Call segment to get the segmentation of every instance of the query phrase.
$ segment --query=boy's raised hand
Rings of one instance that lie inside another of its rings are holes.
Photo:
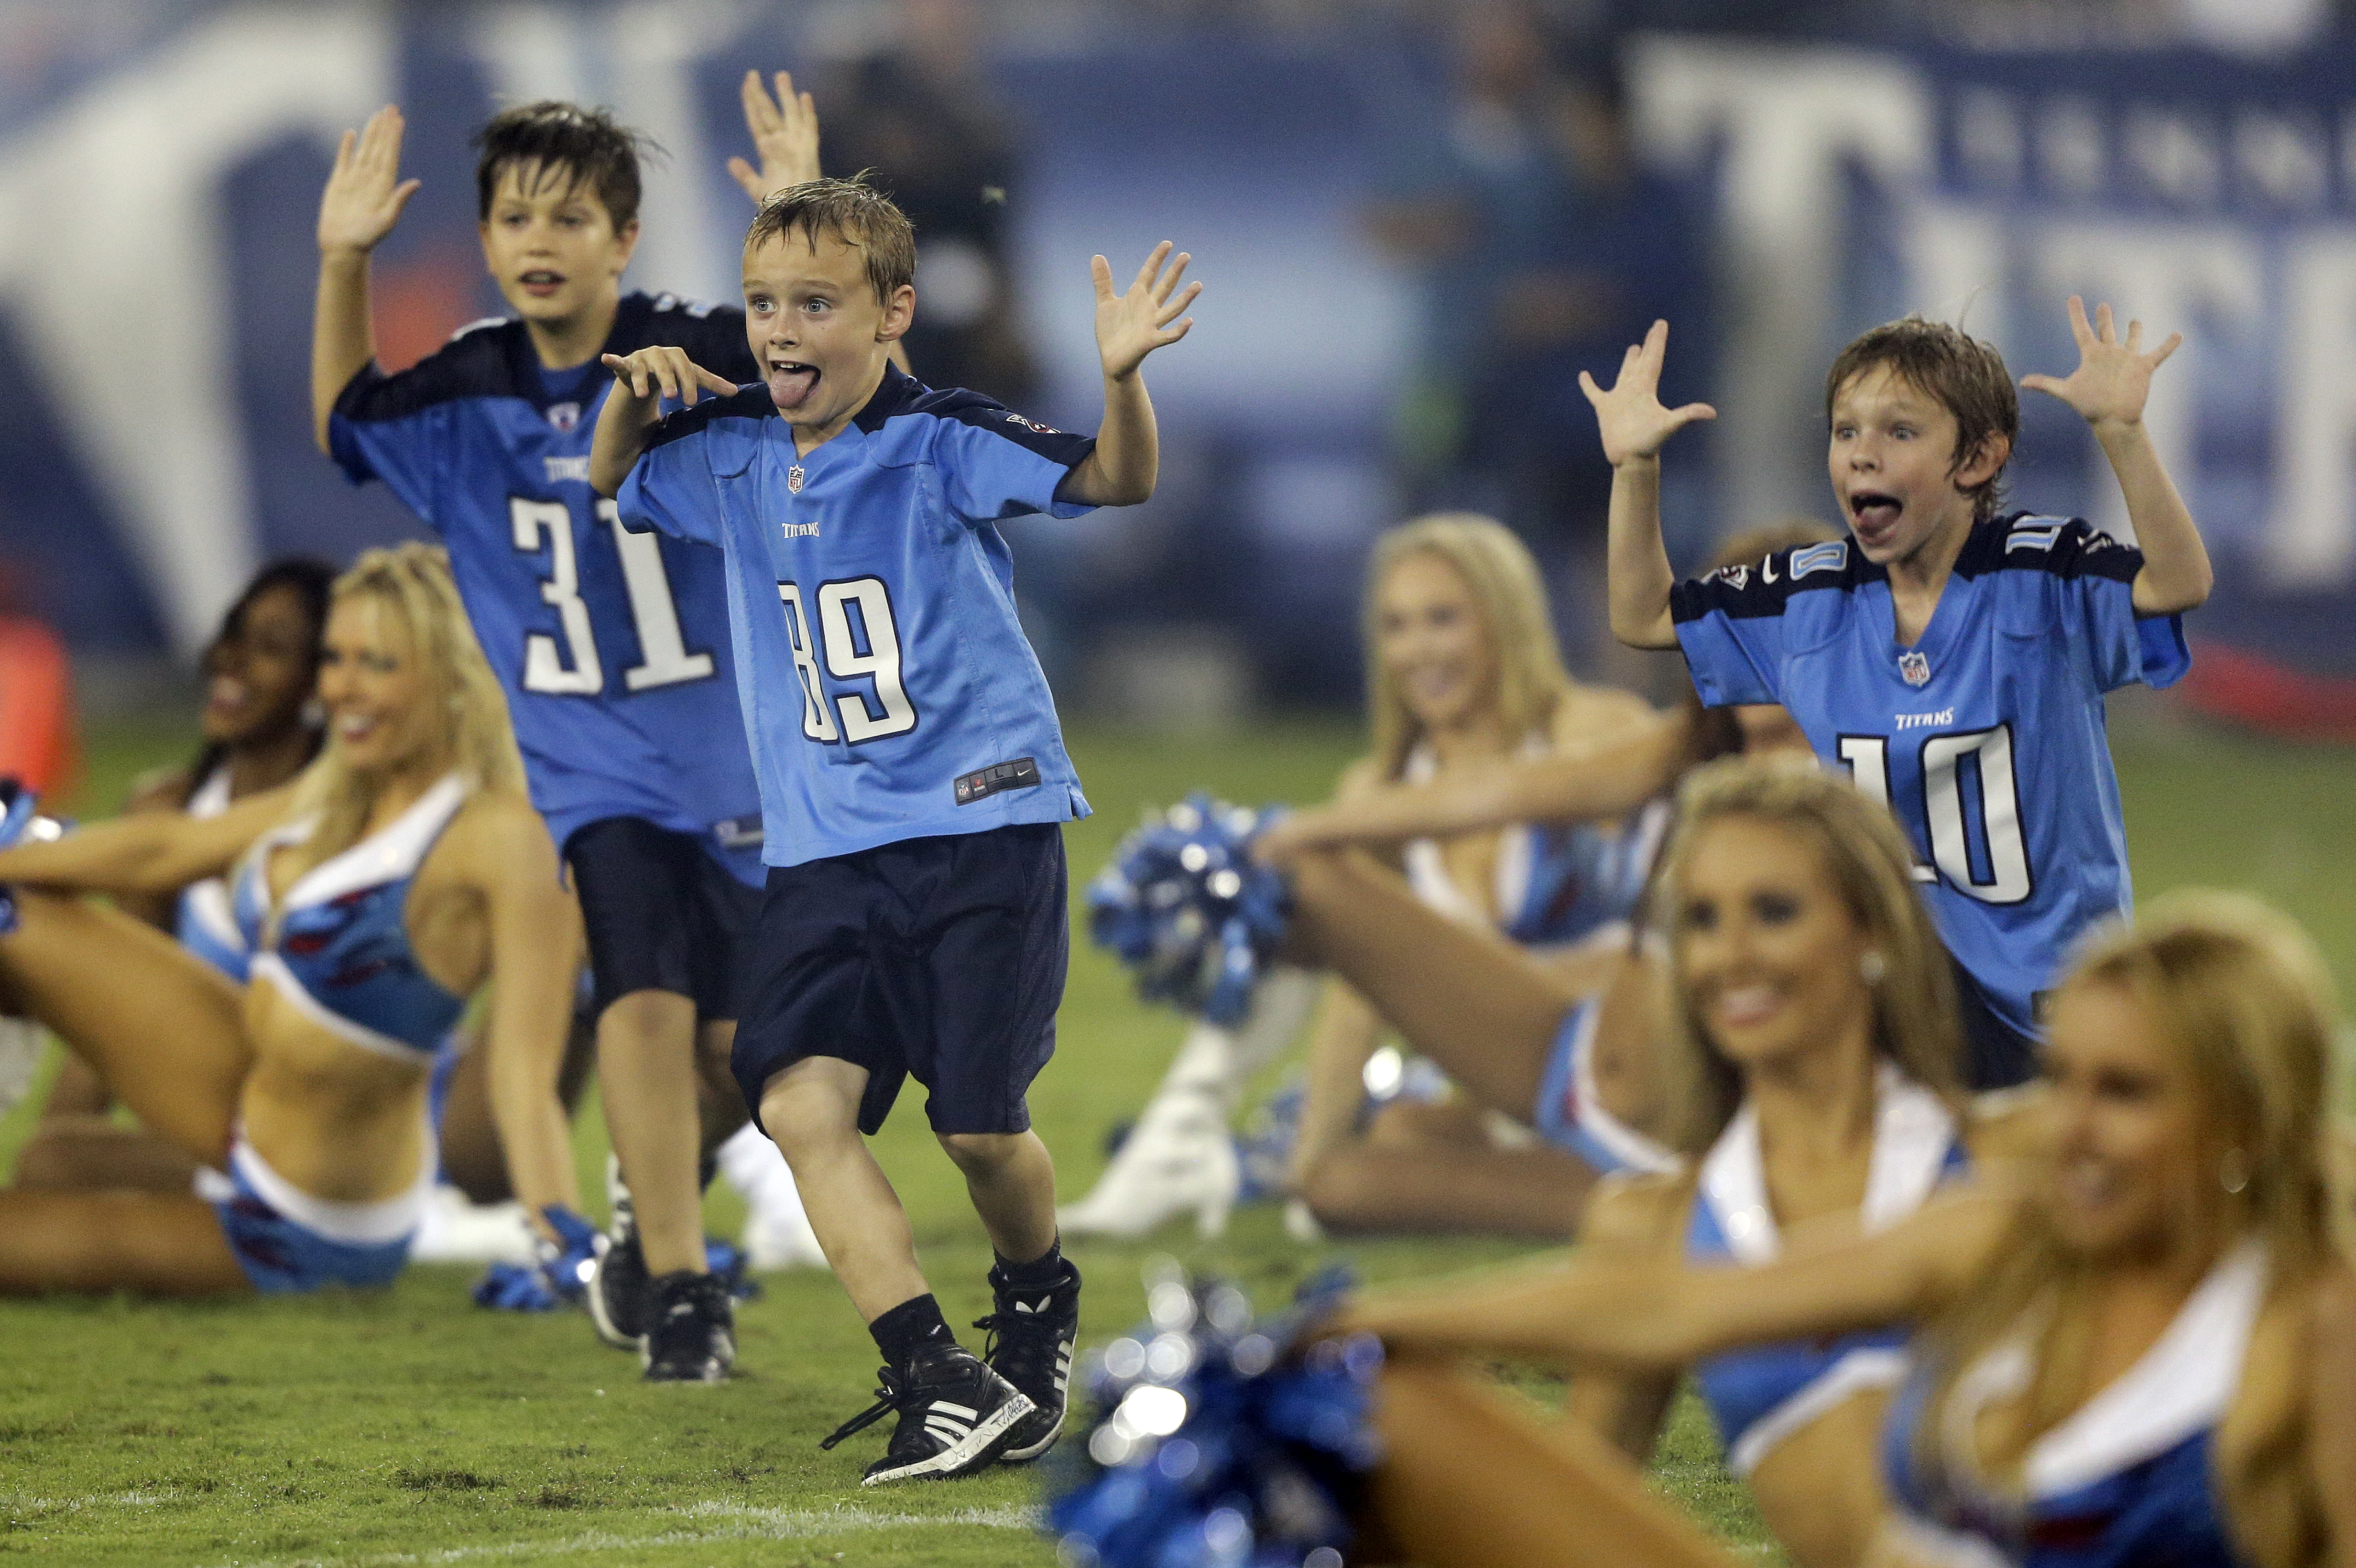
[[[391,231],[407,202],[423,183],[415,179],[401,181],[397,176],[404,121],[397,106],[386,105],[373,114],[360,132],[344,131],[322,198],[317,227],[317,240],[323,254],[369,252]]]
[[[730,157],[726,167],[756,205],[780,188],[820,178],[819,123],[811,93],[795,91],[789,72],[776,72],[776,97],[773,101],[758,70],[748,70],[740,88],[746,124],[761,163],[758,168],[742,157]]]
[[[2066,379],[2034,374],[2021,378],[2022,388],[2045,392],[2067,403],[2091,424],[2112,422],[2132,425],[2141,420],[2153,373],[2182,342],[2181,333],[2174,334],[2150,353],[2140,352],[2141,322],[2130,321],[2124,342],[2119,339],[2109,304],[2099,304],[2090,325],[2081,296],[2073,295],[2067,300],[2072,335],[2082,357],[2078,367]]]
[[[693,363],[684,349],[674,346],[653,346],[637,350],[626,357],[606,354],[600,360],[637,400],[648,400],[652,391],[692,408],[706,390],[725,396],[736,392],[736,385]]]
[[[1589,372],[1580,371],[1580,386],[1596,411],[1605,455],[1614,466],[1630,460],[1655,457],[1670,435],[1692,421],[1716,418],[1716,410],[1706,403],[1690,403],[1673,410],[1663,407],[1657,395],[1668,330],[1665,320],[1655,320],[1643,342],[1626,350],[1619,375],[1609,391],[1600,388]]]
[[[1148,353],[1183,339],[1193,325],[1192,319],[1176,320],[1202,292],[1200,282],[1190,283],[1173,298],[1173,293],[1192,257],[1183,251],[1172,258],[1173,243],[1165,240],[1155,248],[1125,293],[1114,293],[1109,262],[1102,254],[1092,258],[1091,268],[1096,295],[1096,333],[1106,379],[1121,382],[1134,374]]]

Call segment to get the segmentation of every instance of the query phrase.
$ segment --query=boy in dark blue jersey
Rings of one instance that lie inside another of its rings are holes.
[[[591,476],[626,522],[725,549],[742,701],[761,787],[770,870],[733,1065],[746,1099],[791,1164],[823,1250],[884,1354],[882,1400],[826,1443],[896,1413],[896,1432],[865,1483],[955,1474],[1044,1452],[1061,1429],[1080,1285],[1055,1241],[1052,1159],[1030,1126],[1024,1091],[1052,1051],[1068,921],[1060,824],[1087,814],[1043,676],[1016,619],[1001,517],[1142,502],[1155,484],[1158,438],[1139,367],[1149,353],[1184,336],[1197,285],[1177,288],[1188,258],[1162,246],[1118,296],[1104,257],[1093,261],[1107,411],[1095,439],[1052,431],[968,391],[931,391],[886,362],[914,315],[915,240],[903,214],[862,183],[820,180],[772,196],[750,229],[744,251],[745,325],[758,375],[723,376],[680,347],[608,357],[619,379],[598,427]],[[910,1073],[926,1086],[929,1124],[962,1173],[997,1253],[988,1365],[959,1348],[919,1270],[905,1211],[865,1145]],[[691,405],[658,423],[662,397]]]
[[[2134,681],[2166,688],[2189,667],[2179,615],[2204,602],[2212,578],[2203,542],[2141,423],[2151,376],[2181,338],[2142,353],[2139,322],[2119,338],[2107,304],[2090,321],[2074,295],[2068,308],[2082,362],[2068,379],[2030,375],[2020,384],[2058,397],[2089,421],[2116,475],[2140,549],[2126,547],[2080,521],[1998,512],[2000,478],[2019,431],[2018,394],[1996,349],[1951,327],[1912,316],[1867,332],[1840,354],[1826,380],[1830,477],[1851,539],[1792,549],[1677,584],[1662,547],[1658,511],[1659,448],[1676,429],[1715,412],[1700,403],[1665,410],[1655,396],[1667,328],[1657,322],[1607,393],[1582,374],[1613,471],[1609,593],[1614,634],[1634,647],[1682,647],[1705,704],[1783,703],[1825,761],[1848,766],[1859,787],[1890,805],[1916,845],[1916,874],[1958,968],[1975,1087],[2008,1086],[2030,1076],[2041,995],[2087,926],[2132,910],[2121,806],[2104,730],[2104,694]]]
[[[602,1335],[641,1349],[652,1381],[707,1381],[725,1375],[733,1355],[733,1314],[724,1288],[707,1273],[701,1217],[698,1051],[716,1066],[733,1030],[736,946],[758,901],[758,797],[737,711],[719,555],[625,531],[587,484],[588,445],[610,378],[597,356],[657,343],[682,345],[749,375],[740,312],[620,291],[638,230],[638,138],[601,112],[546,101],[501,112],[478,134],[477,208],[486,262],[515,315],[475,324],[414,368],[389,376],[375,367],[368,296],[369,253],[391,230],[417,182],[398,180],[402,116],[389,106],[344,141],[322,200],[312,389],[318,440],[356,482],[380,477],[443,538],[478,639],[502,682],[534,799],[573,875],[586,920],[605,1113],[635,1220],[596,1260],[586,1293]],[[731,165],[751,196],[816,175],[818,137],[811,105],[781,74],[777,102],[748,74],[745,110],[764,166]],[[567,1259],[547,1283],[567,1295],[583,1294],[582,1270]]]

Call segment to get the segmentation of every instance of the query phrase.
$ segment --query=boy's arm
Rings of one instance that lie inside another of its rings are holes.
[[[397,177],[403,122],[398,108],[389,104],[373,114],[360,133],[344,132],[321,203],[316,232],[321,256],[315,307],[312,381],[315,440],[322,452],[329,451],[329,420],[340,393],[375,357],[369,296],[369,252],[390,233],[421,181]]]
[[[1165,240],[1153,251],[1125,294],[1114,294],[1109,262],[1100,254],[1091,261],[1097,302],[1097,335],[1105,378],[1105,412],[1094,449],[1059,486],[1057,499],[1089,506],[1127,506],[1141,503],[1151,496],[1158,474],[1158,438],[1152,409],[1140,373],[1142,359],[1152,351],[1178,341],[1192,328],[1192,318],[1177,319],[1201,292],[1202,283],[1194,282],[1172,297],[1191,256],[1182,252],[1172,258],[1173,243]]]
[[[747,128],[761,160],[757,169],[744,158],[731,156],[726,168],[757,207],[776,190],[820,178],[819,125],[811,93],[795,91],[789,72],[776,73],[776,97],[773,101],[757,70],[747,70],[740,90]]]
[[[2207,600],[2214,575],[2199,529],[2158,455],[2142,419],[2152,374],[2183,340],[2175,333],[2148,355],[2140,352],[2141,324],[2131,320],[2124,343],[2117,336],[2110,305],[2100,304],[2090,326],[2081,296],[2072,295],[2068,303],[2072,334],[2082,357],[2079,367],[2065,379],[2036,374],[2022,378],[2021,386],[2060,398],[2088,421],[2119,482],[2144,563],[2131,585],[2134,609],[2141,615],[2170,614],[2195,608]]]
[[[1696,420],[1715,419],[1715,410],[1698,402],[1668,411],[1656,396],[1668,333],[1665,320],[1655,320],[1641,344],[1629,347],[1612,389],[1601,389],[1588,372],[1580,372],[1580,387],[1596,410],[1604,453],[1613,470],[1608,524],[1608,599],[1612,629],[1617,640],[1631,647],[1665,649],[1679,645],[1668,605],[1675,579],[1662,539],[1659,513],[1659,450],[1670,435]]]
[[[738,390],[736,385],[693,363],[684,349],[669,345],[641,348],[626,357],[604,354],[600,362],[614,372],[615,381],[593,437],[589,477],[595,494],[610,499],[617,495],[659,420],[661,400],[667,396],[692,408],[706,390],[728,396]]]

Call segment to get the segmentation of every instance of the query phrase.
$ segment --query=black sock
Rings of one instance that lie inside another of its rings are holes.
[[[1066,1266],[1060,1250],[1059,1235],[1037,1259],[1025,1263],[1013,1263],[1001,1254],[995,1254],[997,1266],[994,1272],[1006,1289],[1017,1291],[1048,1290],[1064,1283]]]
[[[929,1352],[957,1344],[933,1295],[927,1293],[903,1302],[882,1314],[868,1326],[887,1366],[902,1368]]]

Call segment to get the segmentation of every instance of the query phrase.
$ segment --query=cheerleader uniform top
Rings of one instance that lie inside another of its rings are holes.
[[[1747,1478],[1776,1443],[1862,1389],[1896,1387],[1905,1378],[1905,1328],[1890,1328],[1814,1341],[1751,1347],[1708,1358],[1695,1367],[1696,1379],[1721,1433],[1730,1470]],[[1937,1095],[1886,1062],[1878,1071],[1875,1133],[1861,1220],[1865,1231],[1882,1230],[1915,1212],[1939,1186],[1964,1174],[1969,1160],[1954,1113]],[[1691,1261],[1759,1266],[1780,1254],[1780,1234],[1769,1202],[1756,1108],[1746,1101],[1702,1163],[1687,1228],[1686,1255]]]
[[[455,773],[444,776],[389,826],[304,873],[287,891],[273,917],[265,866],[273,850],[305,840],[316,825],[308,820],[290,824],[259,838],[235,871],[231,900],[237,923],[252,947],[252,978],[273,986],[310,1020],[357,1047],[424,1066],[460,1018],[466,1003],[426,974],[411,946],[405,925],[406,900],[420,866],[472,791]]]
[[[1974,1463],[1976,1424],[1988,1403],[2023,1392],[2034,1374],[2031,1336],[2026,1329],[1983,1355],[1957,1381],[1946,1403],[1930,1468],[1919,1435],[1932,1386],[1926,1369],[1918,1369],[1891,1411],[1882,1453],[1894,1505],[1893,1526],[1912,1556],[1954,1568],[2243,1568],[2219,1500],[2214,1467],[2215,1433],[2237,1394],[2251,1335],[2265,1296],[2270,1271],[2263,1245],[2246,1241],[2222,1259],[2190,1296],[2169,1328],[2130,1369],[2029,1447],[2017,1496],[1991,1487]]]

